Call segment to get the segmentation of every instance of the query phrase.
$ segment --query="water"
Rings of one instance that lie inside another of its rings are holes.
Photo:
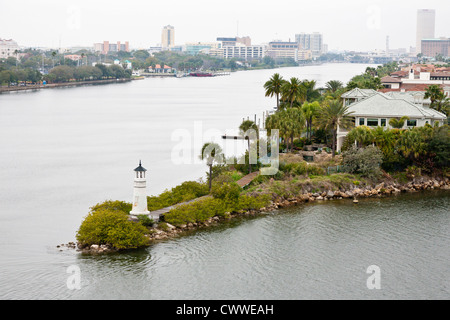
[[[109,199],[129,201],[132,195],[132,171],[140,159],[149,171],[148,194],[157,194],[186,180],[194,180],[205,176],[206,166],[196,161],[202,143],[210,140],[209,134],[233,133],[244,117],[262,116],[262,112],[273,107],[276,100],[264,97],[263,83],[276,71],[286,78],[315,79],[320,87],[330,80],[346,81],[365,70],[366,65],[336,64],[310,67],[238,72],[228,76],[212,78],[147,79],[124,84],[42,90],[37,92],[0,95],[0,266],[0,299],[209,299],[214,298],[255,299],[350,298],[449,298],[449,218],[447,193],[432,193],[364,202],[356,207],[346,202],[337,202],[279,211],[260,218],[232,222],[231,225],[195,233],[190,236],[163,242],[136,252],[93,257],[83,256],[72,250],[58,251],[56,244],[74,241],[76,231],[91,205]],[[382,269],[382,290],[368,290],[365,284],[367,267],[374,264]],[[81,290],[68,290],[66,283],[68,278],[67,267],[76,265],[81,269]],[[173,148],[184,145],[191,164],[176,165],[171,161]],[[181,129],[192,135],[181,142],[173,134]]]

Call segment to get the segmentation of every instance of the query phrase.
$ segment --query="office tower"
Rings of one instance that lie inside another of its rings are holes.
[[[417,20],[416,43],[416,54],[421,53],[421,41],[424,39],[431,39],[435,38],[435,10],[431,9],[419,9],[417,12]]]
[[[162,41],[161,43],[163,48],[169,48],[174,46],[174,27],[169,25],[168,25],[164,27],[162,31]]]

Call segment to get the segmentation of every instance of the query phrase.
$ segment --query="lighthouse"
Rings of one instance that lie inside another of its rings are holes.
[[[138,167],[134,169],[135,173],[134,180],[134,185],[133,200],[132,211],[130,211],[130,215],[140,215],[144,214],[148,215],[149,213],[147,204],[146,183],[146,169],[142,166],[140,161]]]

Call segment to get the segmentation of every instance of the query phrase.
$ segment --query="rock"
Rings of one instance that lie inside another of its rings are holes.
[[[315,200],[321,200],[325,199],[321,196],[319,196],[315,198],[317,199]]]
[[[90,249],[93,250],[98,250],[99,249],[99,245],[95,244],[94,244],[90,246]]]
[[[176,228],[176,227],[168,223],[166,223],[167,227],[171,230]]]
[[[353,203],[357,204],[359,202],[356,198],[355,200],[354,198]]]
[[[318,197],[321,195],[318,193],[314,193],[313,195],[314,197]]]
[[[383,182],[379,184],[374,188],[378,190],[379,190],[385,186],[385,183]]]
[[[329,198],[333,198],[335,194],[334,193],[333,191],[329,190],[326,194],[327,197]]]

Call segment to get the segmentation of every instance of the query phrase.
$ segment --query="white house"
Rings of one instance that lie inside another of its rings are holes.
[[[353,112],[351,115],[355,120],[355,126],[362,126],[375,127],[379,126],[387,128],[390,128],[389,123],[390,119],[395,118],[399,118],[406,116],[410,118],[405,123],[404,128],[420,127],[429,124],[433,126],[437,123],[441,126],[447,119],[446,115],[428,107],[423,104],[423,98],[421,103],[410,102],[411,98],[407,98],[395,96],[391,96],[375,91],[375,93],[367,97],[353,103],[349,104],[348,111]],[[340,151],[345,137],[349,131],[345,129],[338,127],[337,136],[337,151]],[[352,97],[351,93],[347,98]],[[415,98],[411,96],[413,100]]]
[[[377,91],[372,89],[365,89],[355,88],[341,95],[341,97],[343,101],[344,106],[348,106],[353,103],[364,99],[373,95],[377,93]]]

